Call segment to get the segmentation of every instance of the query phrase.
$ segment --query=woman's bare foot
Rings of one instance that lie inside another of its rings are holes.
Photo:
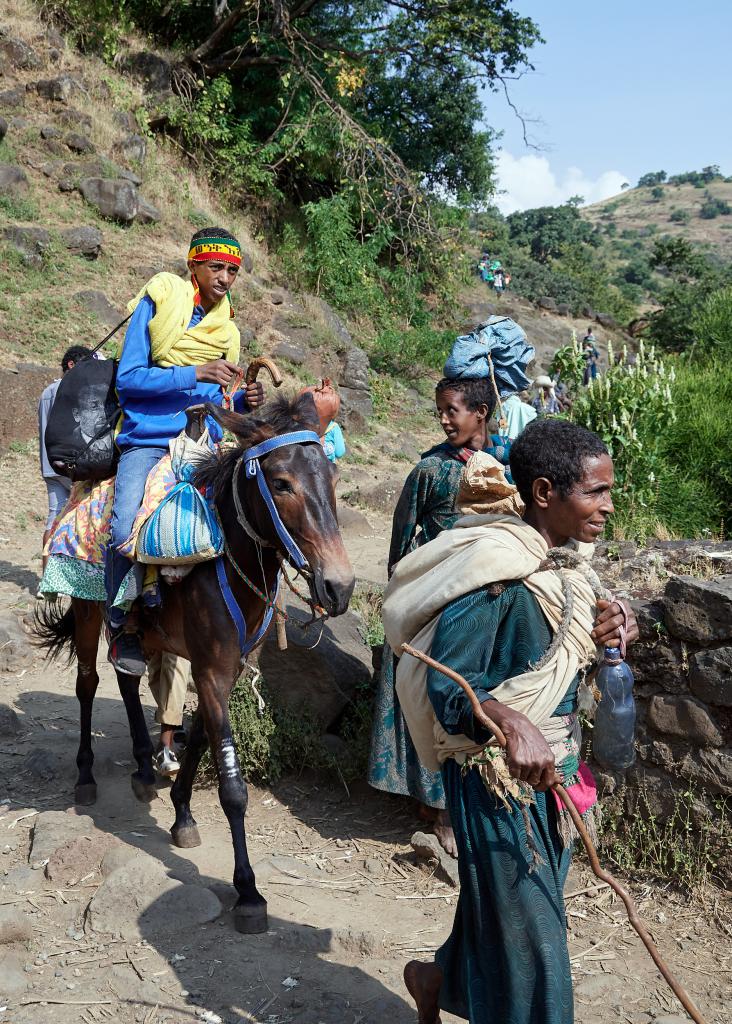
[[[433,831],[444,850],[453,858],[458,858],[458,852],[454,832],[449,813],[446,809],[438,811],[433,827]]]
[[[443,975],[442,969],[436,964],[416,961],[409,961],[404,970],[404,979],[407,989],[414,1000],[418,1011],[418,1024],[440,1024],[439,1007],[439,994],[442,983]]]

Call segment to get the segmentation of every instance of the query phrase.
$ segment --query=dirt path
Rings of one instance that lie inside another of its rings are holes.
[[[224,912],[210,922],[191,926],[187,899],[160,899],[158,912],[140,915],[136,936],[121,938],[95,931],[86,908],[103,881],[98,872],[62,883],[46,880],[43,869],[27,866],[32,829],[39,812],[70,809],[78,733],[73,670],[47,666],[36,658],[23,668],[0,674],[0,703],[16,709],[22,732],[0,737],[0,933],[9,919],[28,927],[28,939],[0,946],[0,1021],[18,1024],[118,1021],[122,1024],[178,1024],[198,1020],[276,1024],[406,1024],[416,1019],[400,981],[403,964],[414,956],[428,958],[450,929],[456,897],[453,889],[428,867],[416,864],[407,840],[420,824],[403,801],[382,797],[360,784],[348,793],[338,780],[301,775],[268,790],[251,789],[248,832],[252,860],[269,903],[270,931],[266,936],[237,935],[230,916],[232,855],[227,826],[213,787],[197,789],[193,805],[204,841],[199,849],[178,851],[169,842],[171,807],[165,784],[150,807],[137,803],[130,790],[131,753],[124,714],[111,670],[104,663],[94,719],[99,801],[89,812],[96,828],[162,863],[169,877],[217,894]],[[592,877],[581,862],[569,876],[567,905],[578,1024],[667,1024],[684,1019],[609,892],[592,888]],[[713,1024],[731,1021],[730,899],[714,890],[687,904],[666,888],[632,886],[663,952]],[[22,615],[33,608],[44,493],[31,456],[11,454],[0,465],[0,615]],[[360,576],[378,581],[388,523],[374,518],[372,532],[359,523],[345,534]],[[130,911],[121,905],[119,929]],[[149,693],[144,697],[152,720]]]

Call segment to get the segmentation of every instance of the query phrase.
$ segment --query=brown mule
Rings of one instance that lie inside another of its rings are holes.
[[[251,934],[267,930],[266,902],[257,889],[246,846],[244,819],[248,797],[233,742],[228,714],[228,698],[241,670],[240,636],[223,596],[214,562],[200,563],[175,587],[161,583],[163,603],[154,621],[143,619],[145,652],[166,651],[189,659],[199,699],[182,765],[170,794],[177,814],[170,833],[178,847],[198,846],[201,840],[190,807],[194,777],[204,751],[210,745],[219,783],[219,798],[230,825],[235,856],[234,883],[238,896],[235,912],[237,929]],[[288,555],[255,479],[235,471],[244,451],[271,438],[304,430],[318,431],[318,420],[312,396],[306,395],[292,401],[280,399],[259,413],[244,416],[209,405],[206,410],[237,436],[242,448],[211,458],[200,472],[200,481],[211,486],[228,548],[220,567],[245,620],[247,636],[256,636],[267,612],[263,600],[241,579],[237,567],[269,595],[274,594],[280,559]],[[333,617],[346,611],[354,585],[354,575],[340,535],[335,514],[335,473],[319,443],[289,443],[260,457],[261,470],[283,525],[307,561],[306,577],[312,602]],[[66,650],[78,659],[76,691],[80,706],[80,743],[77,758],[76,803],[93,804],[97,795],[91,738],[92,707],[99,679],[95,666],[104,610],[94,603],[74,598],[65,614],[52,606],[37,613],[36,634],[51,658]],[[128,717],[137,769],[130,778],[136,797],[149,802],[156,794],[152,745],[139,696],[139,678],[117,672],[118,682]],[[237,513],[236,499],[246,512],[248,532]]]

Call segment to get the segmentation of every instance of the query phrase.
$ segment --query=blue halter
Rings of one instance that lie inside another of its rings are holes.
[[[271,438],[245,451],[242,457],[248,478],[256,478],[260,493],[267,507],[278,535],[295,567],[299,570],[307,568],[307,560],[282,521],[278,512],[259,461],[264,456],[274,450],[293,444],[315,443],[320,444],[320,439],[314,431],[300,430]]]
[[[260,493],[268,509],[279,538],[297,569],[301,571],[307,570],[307,560],[280,517],[260,465],[260,459],[272,451],[291,444],[320,443],[320,439],[314,431],[302,430],[277,436],[264,441],[244,452],[241,458],[248,478],[256,478]],[[226,577],[223,555],[216,560],[217,576],[222,595],[238,633],[240,649],[243,661],[264,635],[271,621],[273,613],[272,606],[266,608],[264,620],[253,638],[247,638],[246,623]],[[240,523],[248,533],[252,534],[251,526],[241,516],[238,492],[234,487],[234,496]],[[279,590],[280,576],[278,572],[277,593]]]

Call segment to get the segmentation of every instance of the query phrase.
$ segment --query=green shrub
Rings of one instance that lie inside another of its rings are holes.
[[[732,284],[726,287],[712,292],[707,298],[692,320],[691,328],[694,340],[692,348],[692,356],[732,359]]]
[[[687,224],[691,219],[690,211],[683,209],[677,209],[670,214],[669,221],[676,223]]]
[[[721,215],[729,215],[732,211],[732,207],[724,200],[720,198],[712,196],[709,192],[706,192],[704,201],[700,209],[699,214],[700,218],[705,219],[714,219]]]

